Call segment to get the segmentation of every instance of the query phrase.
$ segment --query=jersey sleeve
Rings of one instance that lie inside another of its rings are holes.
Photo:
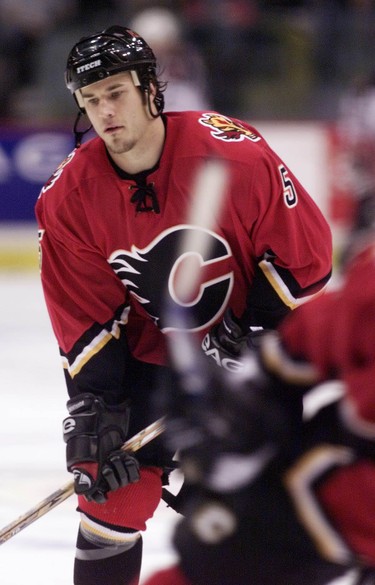
[[[375,474],[374,458],[375,450],[375,393],[374,389],[375,369],[374,355],[375,339],[375,247],[373,243],[359,255],[347,269],[338,288],[305,305],[287,317],[278,328],[284,348],[295,361],[306,360],[318,368],[320,381],[335,379],[342,381],[342,395],[338,400],[320,409],[309,422],[305,435],[310,443],[310,448],[288,473],[287,483],[298,507],[302,522],[320,547],[323,543],[325,552],[335,553],[338,549],[334,542],[344,542],[348,555],[352,551],[372,564],[375,558],[374,541],[367,536],[375,531],[374,515],[368,513],[374,500]],[[323,533],[330,538],[321,539]],[[310,508],[314,513],[305,513]],[[315,506],[312,510],[309,501]]]
[[[47,307],[62,359],[68,392],[71,397],[84,391],[104,396],[108,403],[115,403],[123,398],[126,388],[136,387],[135,377],[139,368],[132,354],[128,333],[129,326],[133,333],[151,325],[138,317],[133,317],[127,291],[95,244],[79,200],[73,195],[56,209],[43,197],[38,200],[36,211],[40,234],[41,278]],[[147,371],[144,375],[151,376]]]
[[[250,325],[260,325],[273,328],[292,310],[321,293],[331,276],[332,264],[332,240],[330,228],[319,208],[289,169],[274,153],[266,151],[259,159],[256,165],[250,195],[252,204],[257,206],[256,213],[257,219],[250,227],[250,235],[253,241],[256,260],[255,274],[248,297],[246,317]]]
[[[340,379],[345,383],[344,410],[347,423],[356,433],[375,437],[375,394],[373,381],[375,376],[375,366],[373,349],[375,345],[375,316],[374,305],[375,295],[374,291],[375,275],[375,247],[372,245],[358,256],[348,270],[343,283],[339,289],[330,292],[302,308],[296,313],[288,316],[279,328],[285,345],[293,356],[311,361],[319,368],[322,379]]]
[[[69,350],[80,336],[95,322],[103,323],[109,320],[120,305],[126,302],[126,291],[95,244],[78,197],[71,197],[56,209],[49,205],[48,194],[45,200],[39,198],[36,209],[36,213],[39,229],[41,278],[48,310],[54,331],[60,347],[65,351]]]

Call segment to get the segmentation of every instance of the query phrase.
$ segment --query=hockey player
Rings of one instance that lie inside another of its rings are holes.
[[[179,402],[172,394],[170,421],[174,442],[178,442],[178,428],[183,429],[181,445],[186,444],[187,429],[194,430],[195,446],[181,451],[182,467],[195,486],[184,506],[186,517],[177,528],[175,541],[180,557],[180,564],[151,576],[145,585],[324,585],[347,573],[350,585],[373,585],[375,581],[375,359],[375,237],[348,266],[341,288],[324,295],[289,315],[279,327],[279,332],[267,332],[259,341],[258,360],[253,360],[247,381],[224,383],[214,374],[209,378],[199,365],[195,367],[194,378],[199,373],[201,394],[197,413],[196,392],[194,402],[188,399],[192,382],[191,369],[179,370],[181,391]],[[316,412],[307,416],[299,432],[288,424],[292,410],[286,403],[311,390],[324,392],[322,381],[339,380],[341,390],[328,404],[322,402]],[[182,414],[185,420],[180,428],[174,417]],[[244,417],[248,424],[238,424]]]
[[[283,161],[273,152],[261,135],[247,123],[213,112],[163,112],[163,84],[156,74],[156,61],[152,50],[136,32],[116,26],[82,39],[72,48],[67,62],[66,83],[78,105],[80,114],[87,114],[97,136],[80,146],[82,135],[75,126],[78,147],[62,163],[42,190],[35,209],[40,231],[41,277],[48,310],[61,353],[69,396],[68,415],[64,422],[68,470],[74,474],[80,521],[74,572],[74,585],[124,585],[137,583],[141,564],[142,532],[158,505],[171,456],[157,439],[133,457],[119,450],[127,435],[138,431],[158,417],[154,404],[161,374],[167,373],[166,335],[175,328],[175,323],[162,317],[164,302],[193,306],[199,314],[195,335],[209,334],[208,352],[214,337],[210,332],[227,308],[231,308],[230,320],[247,330],[250,326],[273,327],[293,308],[322,292],[331,274],[331,233],[319,209]],[[191,251],[201,278],[196,289],[188,300],[175,289],[175,275],[187,255],[180,256],[177,243],[186,232],[199,235],[204,228],[185,224],[195,176],[202,163],[212,158],[225,160],[229,173],[225,206],[218,226],[206,233],[212,244],[209,255],[203,258]]]

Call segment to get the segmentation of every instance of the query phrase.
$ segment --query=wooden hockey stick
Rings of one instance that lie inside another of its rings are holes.
[[[0,545],[4,543],[28,526],[71,496],[74,492],[74,482],[71,481],[54,492],[40,502],[34,507],[14,521],[3,528],[0,532]],[[121,449],[125,451],[135,452],[161,434],[164,430],[164,416],[146,427],[124,443]]]

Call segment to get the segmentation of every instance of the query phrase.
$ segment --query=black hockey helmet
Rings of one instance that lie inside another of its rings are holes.
[[[159,114],[163,111],[164,97],[161,90],[161,84],[157,81],[156,70],[156,58],[152,50],[145,40],[132,30],[121,26],[113,26],[93,35],[81,38],[72,49],[68,57],[65,75],[66,85],[77,101],[79,108],[83,111],[83,107],[77,91],[86,86],[123,71],[135,71],[136,75],[133,80],[140,88],[144,92],[149,89],[149,85],[151,81],[156,85],[157,91],[155,103]]]

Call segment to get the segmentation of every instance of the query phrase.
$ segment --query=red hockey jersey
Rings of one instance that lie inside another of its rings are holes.
[[[229,305],[238,317],[250,306],[249,319],[258,325],[273,326],[288,311],[322,290],[330,277],[332,252],[330,228],[317,206],[289,169],[254,128],[244,123],[215,113],[193,112],[165,113],[166,139],[160,162],[152,170],[132,176],[120,171],[111,161],[101,139],[94,138],[69,154],[44,187],[36,204],[36,215],[40,231],[41,273],[45,296],[53,328],[63,355],[68,355],[70,375],[78,375],[94,354],[97,358],[108,339],[117,339],[119,327],[126,323],[128,340],[134,356],[149,363],[162,364],[165,360],[164,334],[175,328],[162,313],[166,298],[179,304],[173,280],[176,268],[184,259],[178,256],[177,243],[187,229],[200,231],[198,226],[186,225],[194,179],[202,163],[209,158],[224,159],[230,171],[223,213],[215,230],[208,232],[213,244],[207,257],[200,259],[197,265],[201,275],[198,287],[190,302],[197,316],[196,331],[204,333],[218,320]],[[160,211],[137,212],[131,199],[135,188],[151,186],[156,195]],[[77,349],[75,344],[84,337],[86,342]]]
[[[343,381],[345,391],[341,406],[343,428],[347,427],[355,438],[362,438],[366,443],[366,453],[352,456],[350,450],[345,450],[343,461],[336,461],[337,467],[317,486],[317,493],[323,508],[343,539],[360,558],[365,563],[375,566],[375,465],[371,450],[375,453],[375,244],[371,244],[358,255],[348,269],[342,287],[336,291],[323,296],[286,319],[280,327],[283,340],[292,356],[309,360],[318,368],[322,380],[339,379]],[[322,524],[315,522],[323,539]],[[313,456],[308,463],[313,465]],[[325,548],[331,539],[326,539]]]

